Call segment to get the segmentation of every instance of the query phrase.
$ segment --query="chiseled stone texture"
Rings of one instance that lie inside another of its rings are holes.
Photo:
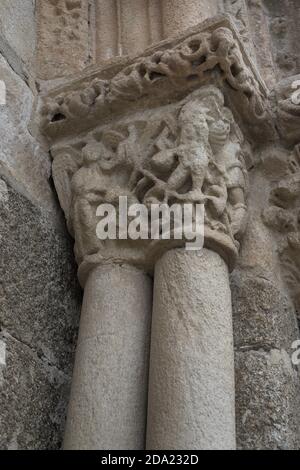
[[[239,397],[237,403],[237,432],[238,448],[246,450],[261,450],[265,449],[272,450],[288,450],[299,449],[300,443],[299,423],[300,397],[298,372],[293,368],[290,357],[285,350],[273,349],[269,351],[240,351],[236,353],[236,385],[239,392]]]
[[[193,252],[182,249],[168,251],[157,264],[155,274],[150,363],[149,396],[147,434],[147,449],[158,449],[215,450],[235,448],[234,373],[231,300],[227,266],[220,256],[215,252],[205,249],[201,252]]]
[[[85,287],[84,297],[73,378],[71,395],[64,444],[64,450],[144,450],[145,442],[148,386],[148,372],[152,295],[152,281],[148,275],[141,271],[127,265],[104,265],[96,268],[91,272]]]
[[[299,448],[300,440],[299,418],[300,390],[299,371],[291,364],[292,343],[299,338],[299,333],[294,308],[279,284],[261,275],[252,273],[248,270],[237,269],[231,276],[231,281],[233,308],[234,342],[236,350],[235,357],[236,387],[236,415],[238,448],[251,450],[258,449],[270,450],[275,449],[292,449]]]
[[[1,409],[0,442],[0,449],[16,448],[21,449],[55,449],[61,446],[66,406],[68,401],[75,342],[81,302],[81,291],[76,280],[76,270],[72,250],[72,243],[63,224],[59,226],[57,220],[51,217],[51,212],[42,211],[14,189],[5,179],[1,178],[0,191],[0,319],[2,354],[0,378]]]
[[[0,105],[0,175],[9,173],[23,186],[25,187],[29,197],[37,203],[47,208],[53,209],[54,203],[53,191],[49,182],[51,171],[51,163],[49,155],[29,132],[28,125],[32,109],[33,99],[33,95],[31,91],[25,83],[12,69],[7,62],[4,57],[0,55],[0,79],[5,82],[6,90],[6,105]]]
[[[49,80],[77,72],[90,64],[92,50],[90,42],[91,37],[89,12],[90,2],[86,0],[36,0],[37,36],[37,51],[36,55],[37,63],[37,77],[44,80]]]
[[[27,76],[31,68],[34,64],[35,59],[34,55],[35,51],[35,0],[1,0],[0,5],[0,51],[7,59],[16,72],[23,76]]]
[[[277,69],[278,78],[287,77],[299,73],[300,69],[299,43],[300,29],[300,4],[299,0],[283,0],[279,1],[269,0],[263,0],[262,4],[262,8],[268,19],[268,32],[271,38],[272,52]],[[252,1],[251,3],[256,3]]]
[[[234,343],[236,348],[257,349],[261,347],[268,349],[285,349],[290,351],[292,343],[299,337],[299,334],[294,309],[288,297],[280,291],[279,287],[269,280],[261,276],[255,276],[241,270],[236,270],[231,277],[231,283],[233,303],[234,337]]]

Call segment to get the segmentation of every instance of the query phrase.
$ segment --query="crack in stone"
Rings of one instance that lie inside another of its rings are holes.
[[[3,329],[0,329],[0,337],[4,340],[9,339],[22,345],[28,348],[36,357],[36,359],[42,362],[46,365],[55,369],[58,373],[63,374],[67,378],[71,378],[71,375],[66,373],[65,371],[60,368],[48,357],[42,352],[42,353],[37,351],[34,347],[27,342],[10,334],[7,330]]]

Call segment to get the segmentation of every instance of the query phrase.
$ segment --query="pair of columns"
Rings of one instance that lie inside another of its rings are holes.
[[[150,450],[235,449],[235,406],[231,295],[227,265],[217,252],[206,249],[199,251],[188,251],[183,248],[167,251],[156,264],[153,287],[151,277],[133,266],[116,264],[97,266],[90,274],[86,282],[72,387],[64,444],[65,450],[86,449],[114,450],[123,449]]]

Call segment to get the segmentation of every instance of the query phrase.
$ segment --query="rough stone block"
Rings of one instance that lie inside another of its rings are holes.
[[[273,350],[268,352],[260,351],[237,352],[236,357],[236,390],[238,398],[236,404],[238,448],[253,450],[290,450],[299,448],[299,401],[300,393],[298,372],[293,368],[290,357],[285,350]]]
[[[35,44],[35,0],[1,0],[0,5],[0,53],[4,54],[11,65],[18,73],[27,75],[27,74],[34,62]]]
[[[47,208],[53,208],[54,202],[53,192],[49,183],[51,164],[49,155],[30,133],[27,126],[30,118],[32,108],[33,98],[32,92],[25,83],[11,68],[3,56],[0,55],[0,80],[4,81],[6,88],[6,105],[0,105],[0,174],[7,173],[11,173],[16,180],[22,184],[32,199]]]
[[[62,372],[44,358],[40,358],[36,352],[30,347],[8,335],[0,335],[1,343],[5,344],[6,352],[5,365],[0,365],[0,399],[1,403],[0,424],[0,450],[55,450],[61,447],[62,436],[70,385],[70,377]]]
[[[8,185],[5,199],[0,206],[0,233],[1,237],[0,254],[1,263],[0,268],[0,316],[1,328],[8,332],[15,338],[31,347],[41,356],[45,357],[60,369],[69,370],[73,358],[74,344],[81,301],[81,291],[78,285],[72,247],[73,243],[70,239],[64,226],[60,227],[53,226],[53,222],[47,213],[42,212]]]
[[[239,270],[236,270],[231,277],[231,282],[233,306],[234,340],[236,349],[255,349],[259,348],[268,349],[283,349],[290,350],[292,344],[299,336],[295,313],[294,309],[286,295],[279,291],[278,286],[263,277],[255,277]]]

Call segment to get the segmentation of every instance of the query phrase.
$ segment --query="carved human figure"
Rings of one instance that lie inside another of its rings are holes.
[[[212,120],[209,127],[209,140],[213,155],[212,168],[208,175],[207,182],[209,182],[207,199],[209,208],[216,217],[225,217],[227,229],[229,229],[233,237],[238,239],[244,231],[246,222],[247,208],[245,200],[245,194],[247,190],[247,179],[245,166],[242,160],[242,155],[241,144],[233,137],[232,128],[234,121],[232,114],[228,109],[224,108],[220,119]]]
[[[242,154],[240,132],[235,124],[232,114],[228,108],[224,107],[224,99],[222,95],[214,90],[206,88],[184,104],[179,113],[178,118],[179,137],[176,144],[168,148],[167,144],[150,159],[149,168],[139,170],[143,176],[138,185],[138,190],[152,186],[146,192],[143,199],[146,204],[180,202],[204,203],[206,208],[208,222],[213,229],[225,232],[234,240],[240,238],[245,228],[247,209],[245,200],[247,189],[247,179],[245,165]]]
[[[168,202],[169,198],[174,198],[180,201],[203,203],[205,199],[202,189],[211,155],[208,139],[209,135],[209,129],[205,114],[206,110],[200,100],[190,100],[181,110],[178,121],[180,131],[178,145],[173,149],[162,150],[154,155],[151,160],[151,167],[155,174],[164,174],[169,173],[169,177],[165,182],[156,177],[150,171],[143,171],[144,175],[154,181],[154,187],[147,192],[145,198],[146,202],[162,201],[163,194],[163,202]],[[192,182],[191,189],[187,187]]]
[[[116,203],[120,195],[126,195],[127,190],[118,176],[122,173],[115,170],[124,162],[124,147],[122,143],[124,139],[124,135],[111,131],[102,136],[101,142],[93,142],[86,145],[82,150],[83,164],[79,170],[75,173],[71,180],[72,194],[72,223],[75,229],[76,236],[75,251],[78,260],[81,260],[86,255],[97,253],[101,245],[101,241],[97,238],[96,231],[96,212],[97,208],[100,203]]]

